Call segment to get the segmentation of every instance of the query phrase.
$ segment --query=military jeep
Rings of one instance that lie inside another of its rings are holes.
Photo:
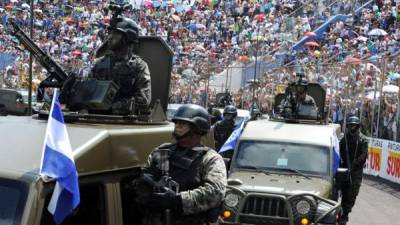
[[[222,212],[219,223],[224,225],[233,224],[294,225],[327,224],[336,225],[341,214],[340,202],[337,202],[337,179],[344,179],[347,173],[346,169],[338,169],[335,177],[334,164],[335,153],[333,139],[333,135],[340,136],[340,126],[333,124],[328,124],[318,120],[296,120],[277,117],[267,120],[250,121],[246,124],[230,161],[228,176],[228,185]]]
[[[140,121],[133,117],[113,115],[95,115],[70,112],[64,114],[66,125],[73,151],[76,166],[79,176],[80,196],[81,200],[79,205],[74,211],[62,224],[108,225],[141,224],[141,216],[135,204],[132,191],[131,182],[140,176],[142,168],[145,164],[149,153],[156,147],[163,143],[172,141],[173,124],[167,121],[165,114],[168,99],[170,74],[172,66],[172,52],[160,37],[141,37],[139,55],[148,63],[152,79],[152,110],[149,121]],[[2,141],[0,151],[0,225],[50,225],[54,224],[52,216],[47,209],[55,184],[52,180],[43,179],[39,173],[43,146],[47,123],[48,112],[44,112],[31,117],[16,117],[12,116],[0,117],[0,136]],[[203,141],[206,146],[214,147],[213,134],[208,134]]]

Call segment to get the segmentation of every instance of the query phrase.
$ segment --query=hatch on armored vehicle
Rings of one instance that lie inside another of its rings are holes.
[[[296,94],[293,87],[297,83],[293,83],[288,85],[286,89],[285,93],[279,94],[275,96],[274,101],[274,109],[275,117],[285,117],[286,119],[294,121],[299,120],[314,120],[322,122],[326,122],[327,118],[327,115],[325,107],[325,101],[326,91],[320,84],[316,83],[309,83],[307,87],[307,93],[310,97],[314,99],[315,103],[315,107],[311,107],[307,106],[303,107],[303,110],[296,110],[298,111],[292,110],[292,115],[288,116],[289,115],[284,115],[282,107],[282,103],[285,99],[289,99],[289,101],[293,100],[294,101],[293,105],[297,105],[295,97]]]
[[[336,177],[334,173],[334,160],[333,135],[339,135],[340,127],[335,124],[321,124],[317,121],[306,123],[288,123],[283,120],[259,120],[248,122],[240,138],[231,160],[228,176],[228,185],[222,213],[219,224],[285,224],[289,225],[298,224],[303,220],[310,224],[337,224],[337,218],[341,213],[340,203],[335,201],[337,192],[336,187],[337,178],[346,176],[347,171],[338,170]]]

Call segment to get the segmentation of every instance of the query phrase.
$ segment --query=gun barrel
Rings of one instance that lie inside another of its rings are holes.
[[[16,23],[13,18],[7,22],[12,26],[9,26],[11,34],[16,37],[19,41],[37,60],[40,64],[42,66],[50,73],[51,78],[57,81],[57,85],[51,85],[54,86],[61,87],[63,83],[67,78],[68,76],[58,64],[49,56],[32,41],[25,33]],[[46,86],[45,84],[40,86]]]

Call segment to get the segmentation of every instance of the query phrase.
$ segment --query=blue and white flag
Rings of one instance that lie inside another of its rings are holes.
[[[340,147],[338,138],[336,132],[336,127],[334,127],[333,130],[331,137],[331,141],[333,148],[333,172],[335,176],[337,169],[339,168],[340,158],[341,160],[340,153]]]
[[[56,92],[55,90],[48,121],[46,132],[41,164],[40,171],[41,176],[50,177],[56,180],[56,183],[52,197],[48,206],[48,211],[51,213],[56,224],[61,224],[64,220],[78,205],[80,201],[79,185],[78,180],[78,174],[74,162],[72,150],[60,105]]]
[[[221,153],[230,150],[234,150],[237,143],[244,127],[244,125],[246,121],[248,118],[242,118],[241,120],[236,126],[234,130],[229,137],[222,147],[220,148],[219,153]]]

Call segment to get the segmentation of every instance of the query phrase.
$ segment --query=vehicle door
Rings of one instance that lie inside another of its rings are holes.
[[[127,194],[130,190],[126,192],[121,190],[126,189],[125,185],[129,184],[135,177],[139,176],[140,170],[139,168],[133,168],[131,169],[125,169],[101,172],[95,174],[80,176],[79,178],[80,190],[80,203],[73,213],[67,217],[63,224],[64,225],[77,225],[81,224],[100,225],[112,225],[135,224],[140,224],[138,218],[130,212],[128,211],[128,205],[133,202],[133,198],[128,198],[129,194]],[[43,207],[40,221],[40,225],[55,225],[52,216],[47,209],[54,187],[54,182],[49,184],[45,192],[45,203]],[[131,223],[124,223],[124,218],[127,217],[130,222]]]
[[[5,106],[8,113],[12,113],[14,110],[14,100],[15,98],[13,92],[5,90],[6,91],[0,91],[0,104],[4,105]]]

